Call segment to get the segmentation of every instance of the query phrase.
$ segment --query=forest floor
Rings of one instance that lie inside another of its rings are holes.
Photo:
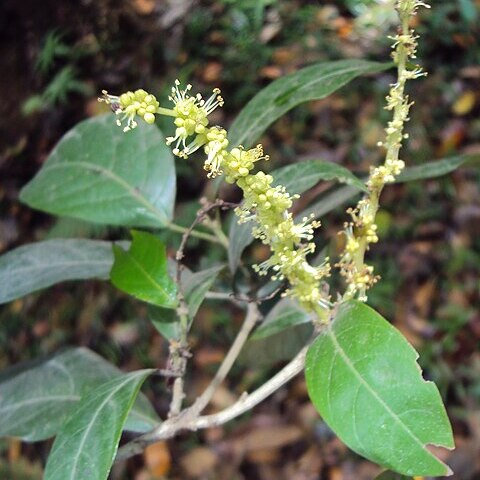
[[[19,189],[33,177],[63,134],[80,120],[107,111],[96,99],[102,88],[114,93],[143,86],[164,100],[175,77],[185,79],[206,93],[219,86],[227,103],[215,120],[227,126],[248,100],[271,81],[313,62],[345,58],[366,58],[386,62],[396,18],[383,2],[272,0],[83,0],[78,2],[2,0],[0,10],[0,253],[26,243],[47,238],[78,236],[111,239],[127,232],[56,218],[31,210],[19,202]],[[384,279],[372,292],[368,302],[390,319],[419,351],[424,375],[438,384],[453,424],[457,449],[444,455],[459,480],[480,480],[480,169],[467,166],[446,177],[387,188],[380,216],[381,242],[372,252],[376,269]],[[299,377],[247,415],[234,423],[151,446],[143,455],[114,467],[112,480],[207,479],[284,480],[372,480],[381,469],[349,451],[320,420],[308,398],[303,377]],[[86,345],[126,370],[164,364],[168,346],[148,322],[145,306],[130,301],[106,283],[95,281],[82,284],[65,283],[0,308],[0,364],[2,368],[74,345]],[[419,19],[417,29],[421,36],[418,57],[430,75],[412,84],[410,95],[415,102],[409,127],[410,139],[402,157],[410,165],[464,153],[480,153],[480,1],[439,2]],[[358,80],[324,100],[300,106],[272,126],[262,140],[276,167],[301,158],[323,158],[362,172],[382,158],[378,145],[387,117],[382,105],[392,76],[388,73]],[[223,356],[241,320],[241,312],[206,301],[200,312],[192,342],[189,400],[207,383]],[[0,443],[0,479],[40,479],[50,443],[26,444],[13,440]],[[279,368],[279,363],[239,365],[213,398],[212,411],[229,405],[243,390],[251,388]],[[193,212],[207,183],[181,160],[177,162],[180,211]],[[335,233],[345,218],[341,209],[323,221],[325,236],[335,245]],[[162,415],[167,411],[169,394],[165,386],[146,391]],[[246,255],[256,261],[266,255],[262,245],[253,245]],[[190,255],[193,268],[203,246],[193,245]],[[180,238],[170,237],[172,254]],[[219,254],[212,248],[206,256],[214,259]]]

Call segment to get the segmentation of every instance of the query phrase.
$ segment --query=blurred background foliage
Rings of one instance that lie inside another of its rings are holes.
[[[0,252],[39,239],[74,236],[115,239],[127,236],[127,232],[66,219],[57,220],[20,205],[18,190],[33,176],[59,138],[79,120],[106,111],[95,99],[103,88],[115,93],[144,86],[165,102],[174,79],[187,80],[205,94],[215,86],[221,87],[227,105],[212,120],[226,126],[249,99],[271,81],[314,62],[346,58],[387,59],[396,19],[391,0],[332,0],[327,2],[291,0],[82,0],[73,3],[54,0],[2,0],[0,8]],[[466,166],[448,177],[390,187],[385,191],[380,216],[381,242],[371,253],[382,280],[371,292],[369,303],[390,319],[420,351],[425,375],[438,383],[455,428],[457,450],[447,458],[460,480],[480,479],[480,310],[480,177],[478,169]],[[303,378],[299,378],[239,422],[150,447],[142,457],[116,467],[111,478],[143,480],[164,478],[329,480],[372,479],[379,469],[346,450],[316,415],[307,398]],[[74,345],[86,345],[125,369],[163,365],[168,348],[149,323],[147,308],[100,282],[63,284],[6,305],[0,309],[0,364],[2,368]],[[415,27],[421,37],[418,58],[430,75],[411,84],[411,98],[416,102],[408,129],[410,137],[402,157],[411,165],[459,153],[480,153],[480,0],[435,0],[432,10],[422,10]],[[382,106],[393,72],[357,80],[327,99],[300,106],[272,126],[262,140],[275,168],[307,157],[330,160],[362,173],[382,157],[377,145],[388,117]],[[192,335],[193,358],[189,376],[191,397],[205,384],[225,352],[241,318],[241,310],[207,302],[201,310]],[[13,440],[1,444],[0,479],[41,479],[41,466],[50,444],[22,445]],[[177,161],[179,185],[177,221],[188,225],[198,208],[198,197],[209,193],[200,162]],[[241,392],[257,385],[279,366],[272,361],[258,366],[254,358],[234,370],[233,378],[215,396],[213,408],[226,406]],[[346,217],[341,209],[324,219],[319,245],[334,253],[340,246],[335,233]],[[208,249],[192,240],[188,263],[194,270],[222,260],[222,252],[215,247]],[[168,388],[155,382],[148,393],[162,414],[168,405]],[[246,251],[246,265],[269,255],[261,245],[254,245]],[[177,234],[163,233],[172,254],[179,242]],[[238,201],[238,192],[224,188],[222,196]],[[325,186],[319,185],[308,198],[321,194]],[[167,134],[171,126],[159,123]]]

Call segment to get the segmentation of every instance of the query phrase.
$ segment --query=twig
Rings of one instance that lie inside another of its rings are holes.
[[[238,300],[233,293],[223,292],[218,292],[210,291],[205,294],[205,298],[207,299],[218,300],[224,300],[231,301]]]
[[[260,303],[272,299],[286,287],[286,282],[283,282],[269,294],[257,298],[257,303]]]
[[[223,231],[222,226],[219,209],[215,214],[214,220],[207,216],[204,222],[207,227],[211,230],[221,244],[228,250],[229,244],[229,239]],[[234,204],[229,204],[232,206],[228,208],[233,208]],[[239,206],[236,203],[235,206]]]
[[[220,244],[225,246],[223,241],[213,235],[199,231],[193,230],[190,232],[190,236],[192,236],[204,240],[211,242]],[[183,227],[174,223],[169,223],[166,225],[169,230],[180,233],[184,233],[188,229],[185,227]]]
[[[176,253],[176,259],[177,263],[176,268],[176,281],[179,291],[178,297],[179,303],[179,315],[182,320],[182,315],[188,315],[188,307],[185,302],[184,296],[181,290],[181,281],[182,261],[184,257],[184,251],[189,238],[192,233],[195,226],[203,221],[211,210],[218,208],[225,209],[234,208],[237,204],[226,202],[218,198],[214,203],[208,204],[206,206],[199,210],[193,223],[185,231],[182,236],[182,239],[179,247]],[[187,320],[187,329],[188,331],[188,318]],[[186,335],[186,331],[181,333]]]
[[[179,376],[178,373],[168,369],[160,369],[155,372],[155,373],[160,376],[162,376],[166,378],[176,378]]]
[[[181,342],[170,342],[170,353],[168,363],[169,368],[175,375],[172,391],[172,397],[169,410],[168,417],[176,417],[181,411],[182,403],[185,396],[183,389],[184,382],[183,378],[186,369],[188,354],[188,346],[186,340],[186,335],[182,337]],[[183,312],[180,316],[180,323],[182,326],[182,334],[184,329],[183,325],[188,322],[188,317]],[[181,308],[180,306],[177,310]]]
[[[236,204],[229,203],[219,199],[213,203],[205,205],[198,213],[191,226],[184,231],[181,242],[176,254],[177,265],[176,266],[176,282],[178,290],[177,295],[178,302],[177,313],[179,317],[180,329],[180,338],[178,342],[172,342],[170,345],[170,354],[168,363],[175,372],[178,372],[178,376],[174,382],[172,392],[172,399],[170,404],[169,417],[173,418],[179,415],[181,411],[182,402],[185,396],[183,389],[184,382],[183,377],[187,366],[188,348],[188,344],[187,337],[190,323],[189,320],[189,310],[182,289],[181,276],[182,266],[181,262],[184,256],[184,251],[189,238],[192,234],[196,225],[202,222],[207,216],[212,209],[219,208],[225,209],[234,207]]]
[[[182,406],[182,402],[185,396],[183,388],[183,376],[180,376],[175,379],[173,386],[172,393],[172,399],[170,404],[169,413],[169,417],[173,418],[179,415]]]
[[[247,309],[247,313],[243,324],[215,376],[211,382],[201,395],[197,399],[189,410],[189,413],[193,416],[198,416],[208,404],[217,389],[229,373],[233,365],[245,343],[251,331],[261,316],[255,303],[249,303]]]
[[[308,347],[304,347],[296,357],[279,372],[251,394],[244,394],[238,399],[236,403],[218,413],[204,416],[190,416],[190,409],[185,410],[176,417],[167,420],[154,430],[135,439],[120,448],[116,457],[116,461],[124,460],[134,455],[142,453],[147,446],[158,441],[174,437],[177,433],[183,430],[188,430],[195,431],[199,429],[208,428],[221,425],[241,415],[254,407],[267,398],[302,371],[305,363],[305,358]]]
[[[252,297],[245,295],[241,295],[233,293],[223,292],[217,292],[211,291],[206,293],[205,298],[213,300],[224,300],[234,302],[247,302],[259,304],[263,302],[272,299],[285,287],[282,285],[269,294],[258,298]]]
[[[224,201],[218,198],[215,202],[208,204],[204,207],[198,211],[195,219],[189,228],[188,228],[183,232],[181,243],[177,252],[176,257],[177,262],[181,262],[184,256],[184,250],[187,242],[189,238],[192,234],[194,228],[206,218],[208,213],[212,210],[217,208],[226,209],[235,208],[237,204]],[[180,280],[180,275],[178,265],[177,266],[177,284]],[[223,240],[215,237],[221,244]]]
[[[308,347],[304,347],[294,359],[279,372],[251,394],[245,394],[240,397],[235,404],[215,414],[199,417],[186,428],[193,430],[208,428],[224,424],[250,410],[267,398],[302,371],[304,367],[306,354]]]

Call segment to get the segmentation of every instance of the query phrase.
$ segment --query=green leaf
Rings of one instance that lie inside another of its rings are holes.
[[[321,333],[308,350],[305,371],[308,391],[311,399],[321,416],[344,443],[361,455],[396,472],[406,475],[442,476],[451,474],[451,470],[426,448],[427,443],[448,448],[454,448],[452,432],[439,392],[434,384],[423,379],[417,362],[418,354],[399,332],[373,309],[357,301],[350,301],[342,304],[332,323]]]
[[[342,60],[340,61],[324,62],[307,67],[274,81],[255,96],[239,114],[229,130],[229,140],[231,145],[242,145],[246,148],[251,147],[260,136],[270,125],[287,112],[301,103],[324,98],[360,75],[379,72],[390,68],[392,65],[360,60]]]
[[[148,311],[149,318],[156,330],[167,340],[179,340],[181,336],[181,327],[178,316],[175,311],[156,307],[154,308],[149,308]]]
[[[24,116],[29,116],[45,108],[45,100],[42,95],[32,95],[25,100],[21,106],[21,111]]]
[[[110,275],[112,283],[121,290],[139,299],[149,303],[167,308],[174,308],[177,304],[175,284],[168,275],[166,249],[164,244],[155,236],[149,233],[137,231],[132,231],[132,242],[130,248],[127,252],[118,245],[113,245],[115,260]]]
[[[308,207],[296,216],[297,221],[303,217],[313,215],[314,218],[320,218],[346,202],[353,197],[359,194],[358,188],[346,186],[327,192],[325,195],[321,196],[319,200]]]
[[[140,122],[139,127],[125,134],[117,125],[111,114],[92,118],[79,123],[62,138],[38,173],[22,190],[20,196],[21,201],[34,208],[53,214],[73,217],[92,222],[116,225],[154,227],[164,226],[172,217],[175,194],[175,172],[172,154],[165,144],[163,136],[157,128]]]
[[[115,457],[124,423],[142,384],[145,380],[155,370],[139,370],[116,378],[98,387],[94,391],[84,395],[73,413],[63,426],[56,438],[46,465],[45,480],[106,480]]]
[[[0,384],[0,436],[18,437],[25,441],[40,441],[54,436],[68,416],[76,410],[81,397],[106,382],[122,375],[120,370],[90,350],[82,347],[68,350],[49,359],[42,363],[38,363],[8,378]],[[145,396],[140,395],[130,413],[126,426],[127,430],[142,432],[149,430],[159,423],[159,419]]]
[[[400,174],[396,180],[396,183],[402,183],[417,180],[433,178],[442,176],[452,172],[462,165],[468,162],[475,162],[480,160],[480,155],[458,155],[460,156],[451,157],[426,163],[416,166],[408,167]]]
[[[277,304],[269,311],[264,320],[251,337],[252,340],[257,340],[269,337],[282,331],[293,327],[300,324],[310,323],[312,320],[312,316],[303,309],[300,306],[296,301],[288,297],[286,297],[277,302]]]
[[[259,339],[250,339],[246,344],[239,358],[240,362],[253,368],[269,368],[279,362],[289,361],[295,357],[298,353],[307,343],[312,336],[313,330],[311,323],[305,323],[296,325],[288,329],[280,331],[272,336]]]
[[[396,179],[396,183],[402,183],[417,180],[421,180],[439,177],[450,173],[462,165],[467,164],[476,164],[480,159],[480,155],[460,155],[462,156],[452,157],[425,163],[419,166],[409,167],[405,168],[401,175]],[[319,218],[333,210],[358,194],[358,189],[349,186],[339,188],[325,194],[316,202],[300,213],[298,219],[313,214],[315,218]]]
[[[46,235],[45,239],[72,238],[99,238],[106,237],[110,227],[96,223],[86,222],[86,221],[68,217],[58,217],[56,221],[48,231]]]
[[[0,303],[4,303],[36,291],[66,280],[97,278],[108,278],[110,268],[113,262],[113,256],[111,250],[111,242],[76,239],[63,239],[61,240],[51,240],[35,243],[17,248],[0,257]]]
[[[239,265],[241,257],[245,248],[253,242],[253,237],[252,233],[253,223],[251,222],[239,223],[237,215],[233,215],[231,219],[229,233],[228,258],[229,266],[231,273],[235,272]]]
[[[194,318],[207,293],[210,289],[218,274],[226,266],[222,265],[218,265],[198,272],[192,273],[186,270],[183,271],[181,277],[182,287],[188,307],[189,312],[189,316],[192,320]]]
[[[477,19],[479,14],[477,5],[475,4],[473,0],[459,0],[459,9],[462,16],[465,21],[469,23],[474,23]]]
[[[219,265],[205,270],[193,273],[184,267],[181,274],[182,288],[188,308],[188,314],[190,322],[190,327],[197,312],[207,293],[210,289],[218,274],[224,267],[224,265]],[[149,317],[152,323],[162,336],[169,340],[179,339],[181,334],[179,319],[174,311],[156,307],[149,309]]]
[[[270,310],[261,324],[250,337],[241,354],[240,361],[245,364],[253,366],[269,367],[278,362],[291,360],[305,345],[311,337],[313,332],[312,317],[299,306],[297,302],[288,297],[278,301],[274,307]]]
[[[283,185],[289,193],[296,194],[301,194],[315,185],[321,180],[327,181],[336,180],[341,183],[344,183],[355,187],[359,190],[368,191],[364,183],[343,166],[326,161],[318,160],[306,160],[304,161],[295,163],[278,169],[272,172],[274,179],[274,185]]]

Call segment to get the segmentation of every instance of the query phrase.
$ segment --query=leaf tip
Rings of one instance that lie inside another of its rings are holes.
[[[448,477],[453,475],[454,473],[452,469],[447,465],[445,463],[446,469],[445,477],[446,476]]]

